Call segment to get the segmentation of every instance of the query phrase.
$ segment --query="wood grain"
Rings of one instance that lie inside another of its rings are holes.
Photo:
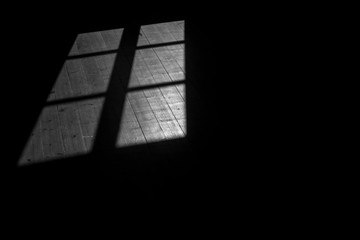
[[[186,85],[173,82],[185,79],[185,44],[174,44],[173,42],[184,40],[184,21],[166,23],[141,26],[137,45],[143,48],[136,50],[134,61],[130,62],[127,58],[126,52],[119,53],[106,51],[116,51],[120,46],[123,28],[79,34],[69,52],[70,59],[66,60],[50,93],[46,103],[36,123],[22,154],[19,165],[83,154],[91,152],[104,100],[103,98],[91,98],[93,94],[106,93],[110,81],[124,81],[123,89],[126,94],[119,134],[116,146],[121,147],[146,143],[182,137],[186,136],[186,102],[185,93]],[[118,70],[116,76],[112,73],[116,56],[120,65],[125,65],[132,68],[129,81],[125,79],[125,74]],[[69,101],[58,104],[51,104],[52,101],[65,100],[87,96],[87,100]],[[150,45],[159,43],[173,43],[169,45],[164,45],[156,47]],[[168,83],[172,85],[156,88],[156,84]],[[137,87],[141,87],[141,90],[133,91]]]

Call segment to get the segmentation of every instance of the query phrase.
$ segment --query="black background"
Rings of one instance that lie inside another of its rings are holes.
[[[313,28],[305,19],[301,10],[291,7],[284,10],[275,6],[250,6],[238,5],[217,6],[167,3],[140,7],[136,4],[93,6],[73,5],[69,7],[59,3],[39,6],[32,5],[12,10],[5,30],[6,52],[10,52],[4,72],[8,73],[3,79],[3,117],[5,129],[2,158],[5,180],[5,197],[16,223],[32,222],[39,214],[43,220],[65,217],[70,221],[74,215],[93,224],[109,216],[124,216],[125,212],[133,215],[137,212],[163,212],[171,216],[191,216],[195,213],[205,219],[239,212],[248,219],[258,216],[277,216],[281,218],[304,211],[312,204],[311,196],[318,194],[319,189],[316,185],[322,182],[313,174],[319,166],[311,160],[318,155],[311,153],[317,141],[309,138],[309,127],[314,119],[304,112],[314,111],[314,107],[308,108],[311,92],[307,92],[312,70],[308,55],[314,43]],[[129,25],[164,22],[173,20],[185,20],[187,75],[198,99],[197,103],[187,102],[191,110],[189,116],[191,134],[184,150],[179,150],[176,145],[150,155],[145,151],[135,149],[121,154],[123,159],[127,159],[123,166],[114,170],[98,167],[101,161],[112,161],[120,156],[111,154],[73,159],[40,165],[26,169],[16,168],[17,160],[71,46],[78,33],[122,27]]]

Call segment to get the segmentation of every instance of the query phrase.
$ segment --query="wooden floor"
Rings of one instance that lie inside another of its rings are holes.
[[[124,28],[87,33],[81,33],[77,37],[66,61],[63,66],[44,107],[37,121],[20,160],[18,165],[24,165],[41,161],[62,158],[91,152],[103,106],[110,81],[121,81],[125,98],[116,147],[121,147],[152,142],[185,137],[186,133],[185,75],[184,54],[184,21],[171,22],[141,26],[135,56],[133,62],[128,59],[126,53],[118,52]],[[120,59],[121,63],[131,68],[130,79],[125,79],[121,74],[115,76],[113,70],[115,58]]]

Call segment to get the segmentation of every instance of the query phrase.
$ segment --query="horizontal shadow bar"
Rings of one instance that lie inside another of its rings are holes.
[[[67,103],[74,102],[82,101],[96,98],[103,97],[107,94],[105,93],[97,93],[99,94],[84,95],[86,96],[73,97],[64,99],[54,100],[46,103],[46,106],[53,105],[63,104]]]
[[[170,86],[174,85],[181,84],[185,83],[185,80],[178,80],[180,81],[176,81],[161,83],[155,84],[142,86],[136,87],[132,87],[127,90],[128,92],[135,91],[150,89],[154,88]]]
[[[108,50],[99,52],[87,53],[79,55],[71,55],[67,57],[67,60],[82,58],[92,57],[104,55],[111,54],[119,53],[119,49],[111,49],[113,50]]]
[[[179,41],[177,41],[162,43],[154,44],[139,46],[136,48],[139,49],[154,48],[159,47],[173,45],[183,44],[186,42],[183,40]]]
[[[79,55],[72,55],[67,57],[67,60],[82,58],[92,57],[104,55],[111,54],[119,53],[119,49],[111,49],[113,50],[100,51],[102,52],[87,53]],[[183,44],[186,42],[184,41],[173,41],[175,42],[171,42],[155,44],[140,46],[136,47],[136,50],[150,48],[154,48],[158,47],[175,45],[179,44]]]

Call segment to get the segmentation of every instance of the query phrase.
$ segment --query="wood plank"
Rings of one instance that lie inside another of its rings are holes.
[[[146,140],[144,135],[142,131],[139,126],[139,128],[132,128],[127,130],[125,134],[125,136],[127,144],[132,145],[137,145],[146,143]]]
[[[168,121],[175,120],[175,117],[172,112],[170,107],[167,105],[163,106],[165,107],[154,109],[154,114],[159,123],[164,121]]]
[[[186,92],[185,84],[176,84],[175,86],[177,89],[179,93],[184,100],[185,102],[186,100],[185,96]]]
[[[175,73],[182,72],[182,70],[175,59],[172,60],[162,61],[162,63],[166,71],[170,76],[171,73]]]
[[[43,153],[41,137],[40,126],[40,121],[38,121],[35,126],[35,128],[32,132],[30,136],[18,163],[20,167],[21,166],[26,165],[31,163],[35,163],[41,161],[44,157]]]
[[[128,96],[127,95],[125,102],[121,122],[119,134],[117,142],[117,146],[120,147],[129,145],[140,144],[146,143],[146,140],[138,122],[138,120],[131,106]]]
[[[43,159],[44,157],[42,142],[41,137],[41,123],[42,122],[38,121],[33,132],[33,137],[32,135],[33,141],[33,157],[34,161],[38,161]]]
[[[136,74],[136,71],[132,71],[130,75],[130,79],[129,81],[128,88],[140,87],[139,86],[141,85],[139,80]]]
[[[150,109],[148,110],[140,111],[135,113],[135,115],[137,119],[140,123],[143,122],[152,120],[156,120],[156,118],[152,110]]]
[[[103,75],[102,75],[96,60],[96,58],[92,57],[88,58],[86,58],[82,59],[83,68],[84,70],[87,82],[91,90],[90,89],[90,94],[100,93],[101,92],[105,92],[106,90],[106,85],[108,84],[107,80],[104,80]]]
[[[162,94],[159,88],[151,88],[143,90],[145,97],[148,99],[152,97],[161,97],[162,95]]]
[[[117,144],[115,144],[119,147],[142,144],[146,143],[146,140],[144,135],[141,129],[139,128],[136,128],[132,129],[124,129],[119,132],[121,133],[117,141]]]
[[[149,32],[145,33],[145,35],[148,40],[150,44],[156,44],[163,43],[163,41],[160,33],[158,32]]]
[[[185,35],[183,31],[171,31],[171,34],[176,41],[184,41],[185,39]]]
[[[139,85],[143,86],[148,84],[149,80],[152,78],[152,74],[151,73],[147,67],[145,63],[146,62],[142,62],[140,66],[140,63],[139,65],[134,67],[133,71],[135,74],[137,78]]]
[[[137,121],[137,119],[134,112],[132,108],[129,100],[128,97],[126,97],[123,109],[122,117],[121,122],[128,122],[128,121],[132,122]]]
[[[90,74],[86,76],[87,83],[90,89],[91,89],[89,94],[91,94],[104,93],[106,90],[106,84],[101,74],[99,73],[95,73],[97,74]]]
[[[151,142],[164,140],[165,138],[165,136],[157,120],[151,120],[149,121],[139,122],[140,125],[145,137],[147,142]]]
[[[175,86],[167,86],[169,87],[164,87],[160,88],[161,91],[167,103],[171,104],[172,103],[183,102],[184,100],[182,96],[180,94],[178,90]]]
[[[184,49],[180,46],[183,44],[177,44],[179,45],[175,45],[167,46],[163,48],[154,48],[154,50],[158,56],[161,61],[161,62],[168,73],[181,71],[184,72],[185,68],[184,53]]]
[[[20,167],[21,166],[29,164],[38,162],[42,160],[43,160],[43,154],[41,138],[40,125],[40,121],[38,121],[35,125],[35,127],[32,132],[26,145],[20,159],[18,163]]]
[[[70,51],[68,55],[68,56],[72,56],[80,54],[79,53],[77,45],[77,41],[76,40],[78,39],[75,39]]]
[[[121,147],[122,146],[128,145],[141,144],[146,142],[145,137],[136,118],[132,121],[123,119],[121,123],[118,140],[117,141],[117,146]]]
[[[185,135],[178,122],[174,119],[174,120],[167,121],[163,121],[159,122],[160,125],[163,131],[166,138],[166,139],[170,139],[182,137]]]
[[[90,152],[93,146],[94,141],[94,137],[92,136],[85,136],[83,137],[84,141],[86,150],[86,152]]]
[[[146,61],[158,59],[158,58],[155,52],[152,48],[148,48],[144,49],[140,49],[136,51],[140,53],[143,60]]]
[[[97,64],[100,74],[104,83],[104,86],[105,92],[108,88],[109,82],[111,75],[111,69],[109,69],[108,64],[105,62],[107,61],[105,56],[101,55],[103,56],[99,56],[95,57],[96,64]]]
[[[140,30],[140,34],[139,34],[137,46],[145,46],[150,44],[147,38],[146,37],[144,32],[142,28]]]
[[[95,111],[94,106],[91,102],[86,102],[88,103],[79,103],[78,106],[78,112],[80,120],[80,123],[82,131],[82,135],[85,137],[93,137],[95,133],[95,127],[97,124],[98,118]]]
[[[143,96],[141,96],[133,98],[129,98],[129,100],[131,104],[133,110],[135,114],[138,112],[146,111],[151,110],[149,103],[146,98],[144,94]]]
[[[177,21],[173,22],[168,22],[169,30],[176,40],[179,41],[184,40],[184,25],[181,25],[185,22],[183,21],[180,22]]]
[[[107,50],[107,46],[106,43],[103,38],[102,34],[99,32],[88,32],[90,33],[85,33],[79,34],[76,40],[76,44],[79,55],[80,54],[92,53],[99,52]]]
[[[103,98],[95,98],[97,99],[93,99],[81,102],[78,105],[78,110],[81,128],[86,147],[86,151],[90,151],[92,148],[92,146],[96,133],[104,100]]]
[[[106,67],[106,71],[105,69],[103,76],[103,79],[105,83],[106,89],[107,89],[109,85],[110,79],[112,76],[114,63],[115,61],[116,54],[106,54],[101,56],[101,60],[102,60]]]
[[[184,39],[184,25],[183,23],[175,22],[169,22],[165,23],[155,24],[143,26],[141,29],[144,34],[149,42],[149,43],[153,44],[171,42]]]
[[[148,25],[143,25],[141,26],[141,30],[145,35],[149,33],[152,33],[157,31],[155,24],[150,24]]]
[[[64,64],[61,69],[57,78],[53,85],[47,100],[48,102],[51,101],[60,99],[64,98],[72,96],[71,95],[71,91],[69,88],[69,82],[66,68],[66,64]]]
[[[185,30],[185,21],[178,21],[177,23],[179,27],[183,30]]]
[[[34,137],[32,132],[31,135],[28,140],[24,148],[19,160],[18,165],[21,166],[26,165],[34,161],[33,150],[32,152],[33,145],[33,141]]]
[[[64,155],[64,151],[63,144],[60,131],[60,125],[58,117],[57,106],[49,106],[44,108],[40,117],[41,125],[41,137],[43,146],[44,156],[45,159],[52,159],[61,157]]]
[[[178,44],[180,45],[167,46],[167,49],[169,49],[169,53],[170,57],[166,60],[175,60],[176,62],[183,72],[185,72],[185,59],[184,61],[185,55],[184,48],[180,47],[184,44]]]
[[[85,74],[82,69],[81,60],[82,59],[73,59],[75,60],[70,60],[66,61],[66,68],[68,72],[69,82],[70,80],[70,85],[72,93],[72,97],[79,96],[83,96],[91,93],[91,89],[87,82],[85,75]]]
[[[172,33],[168,32],[163,32],[165,33],[161,33],[160,38],[161,36],[161,41],[164,43],[175,42],[177,40],[173,35]]]
[[[185,136],[187,134],[186,123],[187,122],[185,118],[181,118],[183,119],[177,119],[178,122]]]
[[[91,102],[94,110],[96,121],[97,124],[100,118],[101,114],[101,113],[103,106],[104,102],[104,98],[95,98],[97,99],[92,99]]]
[[[186,111],[186,106],[185,102],[176,102],[178,103],[173,103],[169,104],[169,106],[173,114],[177,120],[186,119],[186,115],[185,117]]]
[[[91,151],[93,141],[94,141],[95,132],[98,124],[98,118],[97,113],[95,110],[95,105],[94,101],[85,101],[87,102],[82,102],[78,104],[78,111],[80,123],[81,131],[87,152]]]
[[[69,98],[70,97],[73,95],[71,89],[70,82],[66,67],[66,64],[64,64],[56,81],[55,86],[55,98],[56,100]]]
[[[174,81],[180,81],[185,80],[185,76],[184,72],[180,71],[179,72],[175,72],[169,73],[169,75],[173,82]]]
[[[172,112],[183,132],[186,136],[187,129],[186,128],[186,105],[185,101],[181,101],[183,102],[170,103],[169,106]]]
[[[72,92],[72,96],[74,97],[87,95],[87,94],[91,93],[91,90],[87,83],[87,82],[82,72],[75,72],[73,73],[69,73],[70,84]]]
[[[159,47],[153,48],[153,49],[160,61],[165,61],[172,60],[173,58],[173,56],[170,50],[165,46],[161,47]]]
[[[99,73],[100,71],[96,62],[96,61],[95,57],[84,57],[86,58],[81,58],[81,62],[82,68],[86,76],[88,75],[95,74]]]
[[[107,46],[103,38],[101,33],[99,32],[92,32],[88,34],[90,40],[92,51],[93,52],[99,52],[107,50]]]
[[[47,101],[52,101],[56,99],[55,88],[55,82],[51,90],[47,99]]]
[[[154,26],[156,30],[155,32],[157,32],[161,34],[166,33],[167,33],[169,32],[168,25],[169,27],[168,23],[157,23],[159,24],[154,24]]]
[[[154,79],[156,83],[167,83],[172,81],[169,75],[167,73],[165,74],[161,74],[153,76]]]
[[[140,80],[139,81],[139,85],[142,86],[150,86],[156,84],[156,80],[154,79],[152,75],[149,76],[140,78],[142,79]]]
[[[66,68],[68,72],[68,73],[81,72],[82,70],[82,66],[81,59],[70,59],[65,62]]]
[[[141,60],[139,60],[139,63],[141,63],[141,67],[139,67],[135,68],[137,72],[136,72],[139,77],[139,81],[142,86],[147,85],[151,85],[155,84],[159,82],[158,79],[156,79],[158,75],[163,75],[167,74],[167,73],[161,62],[154,51],[152,49],[148,50],[141,50],[139,51]]]
[[[112,72],[113,68],[115,62],[116,54],[105,54],[107,55],[103,55],[105,63],[108,69],[108,71]]]
[[[97,67],[99,71],[99,72],[109,75],[110,73],[110,72],[105,61],[106,61],[104,56],[102,55],[94,57]]]
[[[123,31],[123,29],[112,29],[114,30],[110,30],[102,31],[100,32],[103,39],[106,45],[106,50],[114,50],[119,48],[120,43]]]
[[[153,76],[162,74],[166,74],[167,72],[164,67],[162,63],[159,59],[155,59],[153,60],[145,61],[146,64],[148,68],[152,75]]]
[[[85,145],[81,131],[80,127],[80,123],[77,111],[77,106],[74,104],[66,104],[59,106],[59,114],[61,126],[61,131],[65,150],[65,154],[68,156],[81,153],[85,153],[86,150]]]
[[[132,69],[130,77],[129,85],[128,86],[129,88],[134,87],[141,86],[144,80],[143,79],[143,78],[152,76],[151,75],[151,74],[146,67],[146,66],[142,59],[141,55],[139,51],[136,51],[135,54],[133,62]]]
[[[82,33],[84,34],[79,34],[76,39],[76,44],[79,54],[83,54],[90,53],[92,52],[91,43],[91,42],[87,33]]]
[[[158,109],[160,109],[166,107],[168,104],[163,96],[162,95],[160,96],[154,96],[147,98],[147,99],[152,110],[155,111]]]

